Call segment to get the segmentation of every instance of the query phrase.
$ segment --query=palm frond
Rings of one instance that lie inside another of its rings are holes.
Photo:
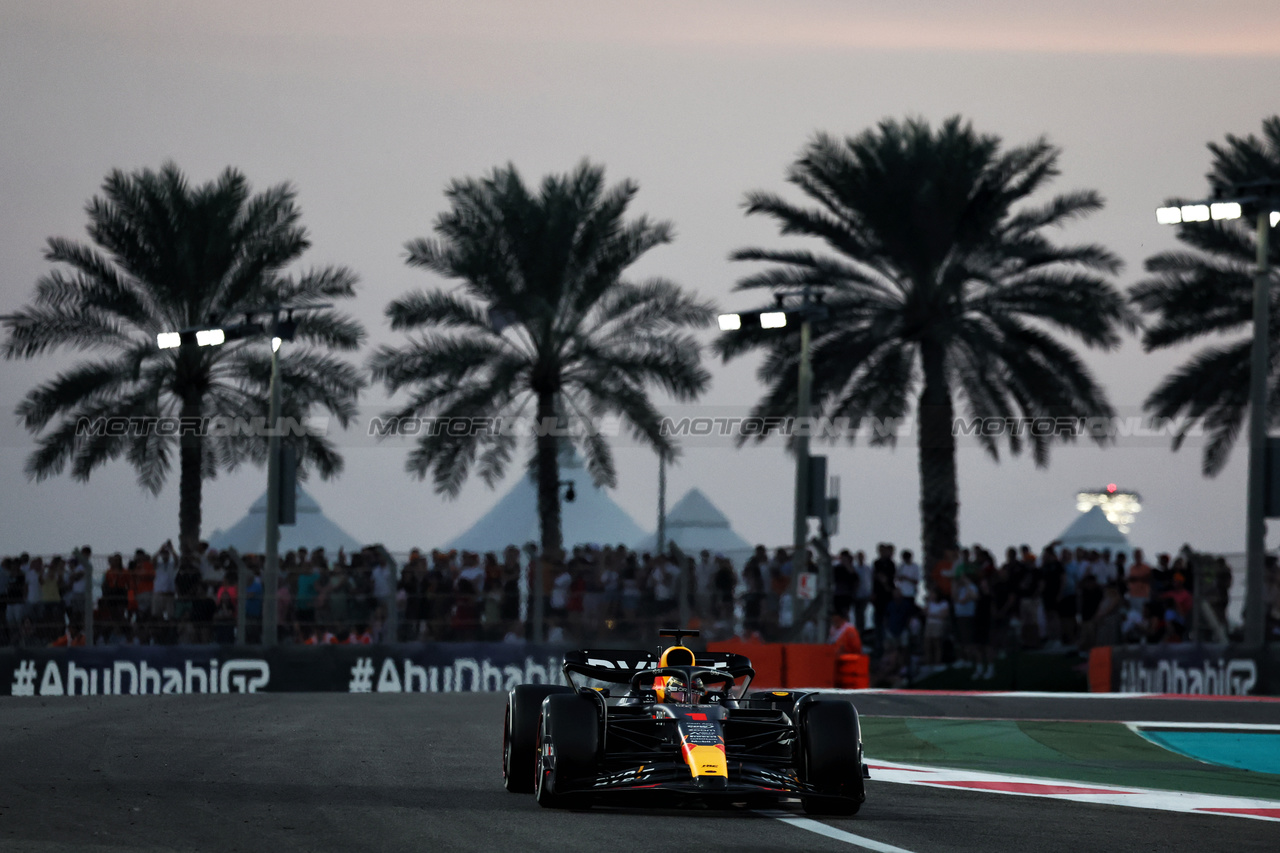
[[[699,342],[682,330],[709,326],[716,309],[661,277],[633,283],[625,272],[648,251],[673,239],[672,225],[643,216],[625,216],[639,189],[632,181],[606,186],[603,169],[584,161],[568,174],[547,176],[535,189],[527,188],[513,165],[497,169],[482,177],[453,180],[445,192],[449,207],[434,223],[434,235],[406,242],[406,263],[460,283],[465,296],[439,291],[414,291],[393,301],[386,309],[394,330],[417,333],[400,347],[380,346],[368,362],[373,377],[392,391],[408,391],[408,398],[396,411],[400,416],[505,417],[525,409],[532,399],[597,414],[618,414],[640,438],[669,453],[675,450],[660,430],[660,415],[649,399],[649,387],[661,388],[678,399],[691,399],[706,389],[711,376],[701,367]],[[440,435],[422,435],[406,460],[406,470],[422,479],[430,476],[437,491],[455,496],[473,469],[491,486],[505,472],[518,443],[512,434]],[[606,436],[579,436],[593,479],[607,485],[617,480]],[[491,320],[498,317],[513,330],[495,333]]]
[[[79,364],[29,392],[16,411],[29,430],[39,436],[36,450],[27,461],[27,473],[38,480],[68,469],[75,479],[87,479],[98,466],[122,457],[135,469],[142,488],[158,493],[171,469],[176,439],[147,429],[141,419],[172,416],[180,411],[235,418],[265,407],[270,370],[265,342],[238,341],[216,348],[157,350],[155,334],[228,320],[264,304],[353,297],[356,276],[344,267],[321,267],[290,276],[285,270],[310,246],[291,185],[281,184],[254,194],[242,173],[228,168],[207,184],[194,185],[169,161],[158,170],[111,171],[86,207],[88,244],[57,236],[47,242],[45,258],[56,267],[38,279],[32,304],[7,321],[6,358],[34,358],[60,347],[100,351],[107,357]],[[348,316],[327,312],[304,317],[299,324],[299,341],[281,356],[286,410],[302,416],[318,405],[348,424],[363,380],[357,370],[326,351],[356,348],[364,338],[363,326]],[[199,477],[205,479],[249,461],[265,461],[265,439],[259,435],[208,435],[195,439],[199,452]],[[327,475],[341,470],[341,458],[323,436],[304,446],[305,461]],[[83,418],[135,418],[123,434],[80,429]],[[184,541],[194,542],[200,531],[183,528]]]

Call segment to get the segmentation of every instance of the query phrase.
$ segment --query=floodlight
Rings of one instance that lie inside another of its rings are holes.
[[[1189,204],[1181,206],[1181,214],[1184,222],[1197,222],[1208,221],[1210,218],[1210,212],[1209,205],[1205,204]]]
[[[1177,207],[1162,207],[1156,209],[1156,216],[1158,224],[1180,224],[1182,220],[1181,208]]]
[[[761,328],[765,329],[778,328],[782,328],[786,326],[786,312],[762,312],[759,317]]]
[[[196,331],[195,336],[197,345],[202,346],[215,346],[222,345],[226,339],[226,335],[224,330],[219,328]]]
[[[1215,220],[1234,219],[1240,218],[1242,214],[1242,209],[1240,203],[1236,202],[1217,202],[1210,205],[1211,218]]]
[[[740,329],[742,324],[741,319],[741,315],[736,313],[718,314],[718,323],[721,331],[735,331]]]
[[[164,332],[157,335],[157,344],[160,349],[178,348],[181,344],[181,332]]]

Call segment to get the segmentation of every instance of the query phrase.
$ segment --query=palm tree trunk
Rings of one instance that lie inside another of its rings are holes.
[[[559,557],[562,547],[561,520],[559,490],[558,437],[546,428],[556,423],[556,396],[554,392],[538,391],[537,403],[538,431],[536,438],[536,458],[538,509],[541,532],[541,542],[542,556],[553,561]]]
[[[193,555],[197,553],[202,523],[202,474],[203,438],[199,433],[186,427],[189,418],[199,420],[201,413],[201,401],[197,398],[184,399],[181,415],[183,427],[180,431],[180,507],[179,512],[180,534],[179,538],[180,554]]]
[[[953,425],[953,408],[945,367],[945,348],[936,342],[924,342],[921,346],[924,385],[919,404],[919,426],[920,432],[919,459],[921,494],[921,513],[923,554],[921,564],[925,578],[929,577],[934,567],[958,541],[958,492]]]

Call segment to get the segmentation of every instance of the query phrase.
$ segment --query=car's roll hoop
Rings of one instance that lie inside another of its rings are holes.
[[[727,690],[735,686],[736,680],[730,673],[702,666],[666,666],[640,671],[633,674],[629,683],[632,690],[644,689],[642,682],[647,678],[651,680],[660,677],[677,679],[683,684],[690,685],[697,678],[704,684],[711,683],[725,684]]]

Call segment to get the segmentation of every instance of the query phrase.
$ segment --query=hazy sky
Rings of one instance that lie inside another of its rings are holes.
[[[530,181],[588,158],[641,185],[634,211],[675,222],[677,240],[647,256],[636,275],[662,274],[729,308],[752,304],[731,285],[751,268],[725,259],[738,246],[784,243],[765,220],[746,220],[739,205],[748,189],[782,189],[785,168],[813,132],[858,133],[884,117],[922,116],[934,122],[958,112],[1013,145],[1045,135],[1064,151],[1055,191],[1096,188],[1108,199],[1107,209],[1063,233],[1063,240],[1105,242],[1126,261],[1121,287],[1140,279],[1145,257],[1176,245],[1172,230],[1156,225],[1152,209],[1167,197],[1203,193],[1209,141],[1259,130],[1262,118],[1280,112],[1280,4],[1272,2],[880,2],[360,2],[0,2],[0,314],[28,303],[48,236],[84,237],[84,206],[111,168],[156,167],[171,158],[197,183],[233,164],[260,188],[291,180],[314,244],[303,265],[348,264],[362,279],[352,310],[369,327],[373,343],[395,341],[381,314],[388,300],[441,281],[403,265],[403,242],[429,233],[448,181],[512,161]],[[1201,478],[1198,446],[1171,453],[1166,439],[1136,438],[1110,448],[1057,448],[1047,470],[1023,458],[994,463],[973,447],[960,451],[961,538],[993,547],[1052,539],[1074,518],[1074,492],[1110,482],[1141,492],[1145,502],[1131,538],[1146,547],[1243,551],[1245,453],[1239,448],[1219,478]],[[0,551],[64,549],[88,541],[100,550],[154,545],[177,533],[177,476],[157,499],[141,491],[124,461],[99,470],[87,487],[63,477],[35,485],[22,472],[32,442],[8,414],[0,422]],[[478,518],[501,496],[476,481],[450,502],[402,471],[405,449],[341,438],[348,463],[340,480],[308,485],[329,514],[355,536],[399,548],[443,542]],[[692,443],[669,477],[671,503],[695,484],[706,491],[750,541],[789,540],[793,465],[776,441],[743,449]],[[893,450],[843,446],[827,450],[845,496],[837,546],[868,547],[880,540],[919,544],[918,475],[914,445]],[[1188,352],[1147,355],[1131,340],[1116,352],[1086,357],[1122,415],[1137,415],[1149,389]],[[649,451],[620,445],[618,502],[646,529],[655,524],[657,465]],[[234,524],[265,486],[265,474],[252,469],[205,484],[204,533]],[[760,395],[752,360],[713,368],[709,408],[743,410]],[[9,413],[28,389],[75,361],[65,356],[3,365],[0,402]],[[383,411],[386,399],[375,389],[363,401],[366,416]]]

